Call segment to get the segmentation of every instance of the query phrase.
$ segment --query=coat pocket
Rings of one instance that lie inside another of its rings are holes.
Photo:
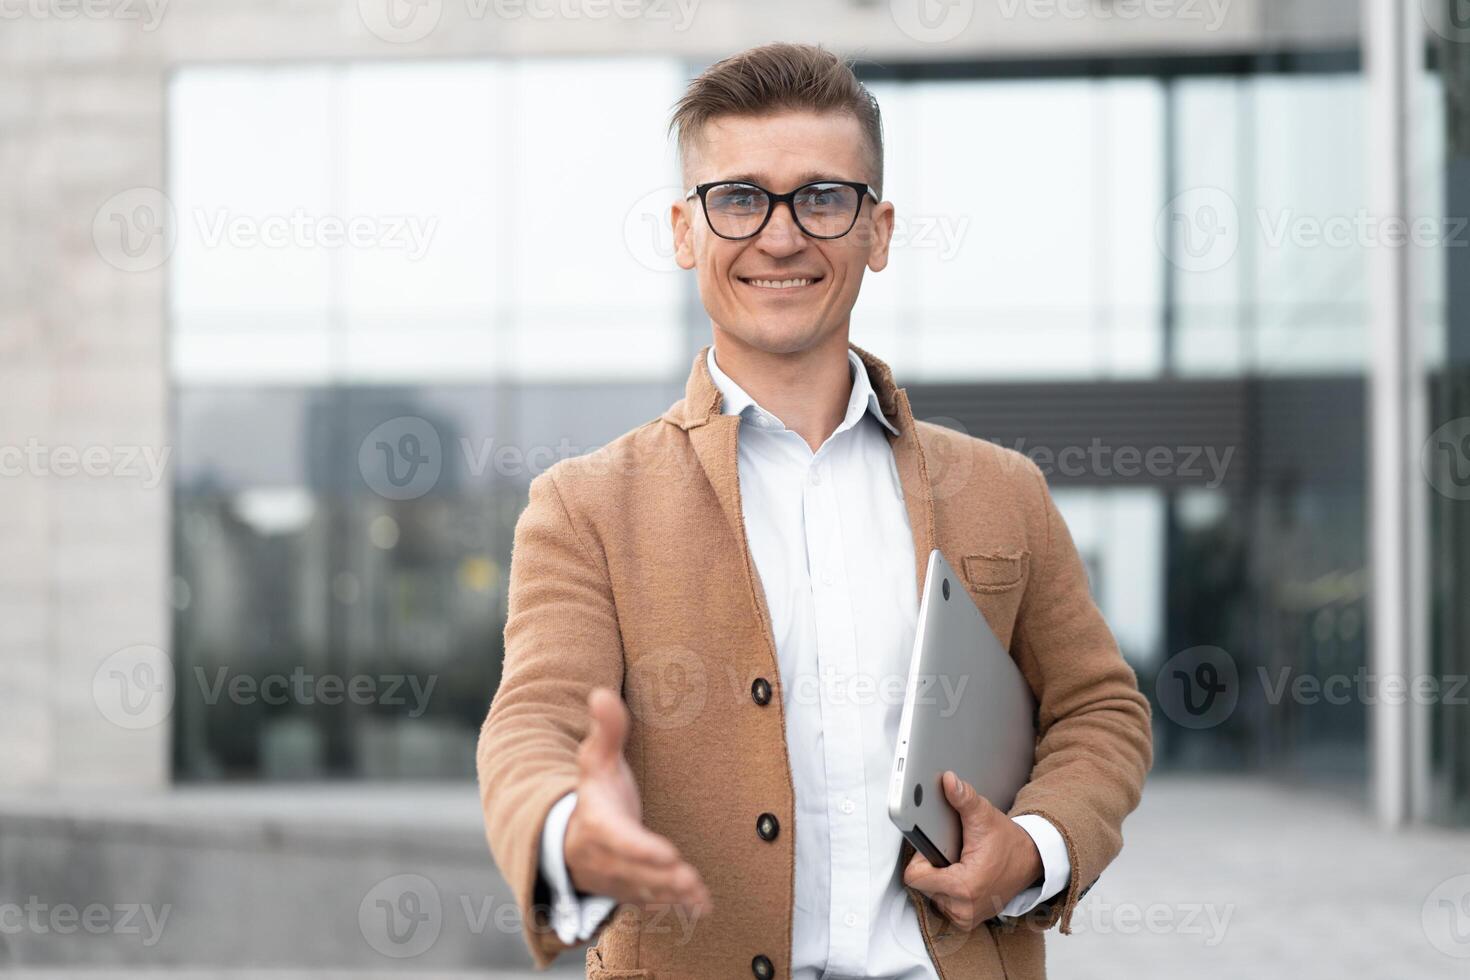
[[[1018,551],[965,555],[962,561],[963,576],[968,590],[1002,645],[1009,650],[1029,571],[1029,552],[1023,549]]]
[[[1029,551],[1023,549],[1015,552],[968,555],[963,558],[963,569],[968,584],[973,591],[984,593],[998,593],[1012,589],[1024,580],[1029,567]]]

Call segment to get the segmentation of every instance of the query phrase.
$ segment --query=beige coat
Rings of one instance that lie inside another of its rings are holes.
[[[782,831],[769,843],[756,834],[757,815],[770,811],[786,829],[795,822],[776,653],[764,593],[746,544],[737,473],[738,416],[725,416],[702,350],[695,359],[684,397],[660,416],[593,453],[560,462],[534,480],[514,537],[503,677],[479,739],[478,770],[489,845],[522,910],[527,944],[543,967],[564,948],[548,925],[545,889],[537,889],[540,834],[549,807],[576,784],[576,748],[587,728],[586,697],[596,685],[620,690],[633,717],[626,755],[641,791],[646,826],[668,837],[701,872],[710,890],[715,912],[693,925],[672,914],[621,908],[587,952],[588,976],[602,980],[747,979],[756,955],[768,956],[778,977],[789,977],[795,834]],[[883,362],[858,348],[884,413],[901,434],[890,435],[914,540],[917,594],[932,546],[943,551],[1030,682],[1039,704],[1036,766],[1010,813],[1039,813],[1061,830],[1073,870],[1067,891],[1016,924],[988,923],[961,933],[912,890],[929,955],[947,980],[1040,980],[1044,975],[1043,930],[1059,923],[1064,934],[1079,897],[1120,851],[1122,820],[1137,805],[1152,753],[1148,706],[1089,592],[1085,569],[1038,467],[1012,450],[913,418],[907,397]],[[755,679],[767,678],[776,693],[762,706],[750,696]]]

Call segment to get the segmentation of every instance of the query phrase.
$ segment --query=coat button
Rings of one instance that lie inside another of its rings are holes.
[[[765,706],[770,703],[772,691],[769,681],[764,678],[757,677],[751,685],[751,695],[756,705]]]
[[[773,814],[766,812],[758,817],[756,825],[757,832],[761,839],[768,842],[773,841],[778,836],[780,828],[779,822]]]
[[[753,975],[761,980],[770,980],[774,975],[774,968],[770,959],[766,956],[762,954],[758,954],[751,960],[751,967]]]

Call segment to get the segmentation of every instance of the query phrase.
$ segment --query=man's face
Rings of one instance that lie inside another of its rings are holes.
[[[672,212],[677,260],[682,269],[695,269],[702,301],[716,329],[752,347],[775,354],[807,350],[846,330],[866,266],[876,272],[885,267],[893,222],[893,205],[875,203],[865,194],[855,226],[845,237],[830,240],[809,237],[797,226],[788,207],[778,204],[767,225],[755,237],[732,242],[710,230],[697,196],[675,204]],[[861,124],[851,114],[792,111],[760,116],[729,116],[711,120],[689,148],[685,174],[687,186],[722,180],[747,180],[778,194],[815,180],[874,181]]]

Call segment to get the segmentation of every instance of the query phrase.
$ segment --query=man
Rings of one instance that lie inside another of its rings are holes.
[[[913,418],[907,397],[881,361],[849,344],[849,318],[865,271],[885,268],[895,208],[883,199],[879,107],[843,62],[819,48],[780,44],[753,49],[714,65],[692,83],[673,115],[689,194],[671,210],[679,265],[694,270],[715,341],[695,358],[682,401],[597,452],[559,463],[534,481],[514,538],[503,678],[480,738],[478,762],[489,844],[519,903],[537,965],[588,938],[587,976],[609,980],[748,977],[1042,978],[1044,928],[1067,924],[1079,898],[1121,848],[1121,821],[1136,805],[1152,758],[1148,707],[1089,593],[1084,568],[1038,468],[1019,454]],[[1007,815],[947,773],[944,792],[963,818],[963,860],[939,870],[911,850],[886,815],[886,794],[926,557],[937,546],[948,558],[1036,693],[1038,734],[1034,774]]]

